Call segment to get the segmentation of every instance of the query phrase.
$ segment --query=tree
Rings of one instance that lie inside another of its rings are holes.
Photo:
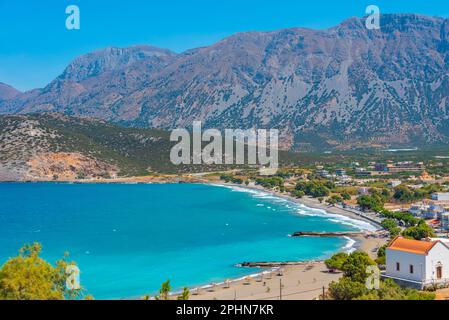
[[[397,187],[396,186],[395,191],[393,197],[397,200],[403,202],[411,202],[415,200],[416,200],[417,196],[415,192],[408,187],[404,185],[401,185]]]
[[[0,270],[0,299],[13,300],[59,300],[81,298],[84,293],[84,289],[76,290],[68,290],[66,286],[66,278],[67,280],[66,267],[70,264],[75,266],[74,262],[68,263],[66,260],[68,254],[62,259],[56,262],[56,267],[54,267],[39,256],[42,248],[38,242],[31,245],[26,245],[19,250],[19,255],[8,260]],[[85,298],[92,298],[90,296]]]
[[[389,232],[390,234],[390,236],[394,237],[400,234],[401,230],[402,229],[398,227],[398,221],[390,218],[386,218],[388,219],[384,219],[381,224],[383,228]]]
[[[351,200],[351,195],[347,192],[345,192],[341,194],[343,200]]]
[[[339,203],[342,203],[343,201],[343,200],[340,196],[336,195],[334,195],[332,196],[326,200],[326,202],[332,205]]]
[[[299,182],[296,186],[296,190],[303,191],[305,194],[316,198],[328,196],[330,193],[330,189],[331,189],[335,186],[330,182],[325,182],[318,180],[311,180],[313,181],[305,182]]]
[[[338,282],[334,282],[330,283],[329,288],[329,292],[332,299],[339,300],[351,300],[361,296],[368,293],[366,286],[362,283],[354,281],[347,277],[342,277]]]
[[[190,294],[190,293],[189,289],[185,287],[183,290],[183,292],[178,296],[177,300],[189,300]]]
[[[378,265],[385,265],[386,263],[386,250],[387,244],[379,248],[377,252],[377,259],[375,260]]]
[[[328,269],[335,269],[342,270],[343,263],[347,260],[349,255],[346,253],[342,252],[334,255],[330,258],[324,261]]]
[[[159,291],[159,296],[155,296],[156,300],[169,300],[169,295],[171,288],[170,281],[168,280],[163,283],[162,283],[161,287]]]
[[[296,190],[292,190],[291,192],[292,196],[297,197],[295,198],[300,198],[304,197],[305,194],[304,191],[298,190],[294,189]]]
[[[375,211],[380,211],[383,209],[384,201],[380,195],[374,194],[372,195],[364,195],[358,198],[357,201],[358,205],[363,209],[361,210],[365,210],[367,209]]]
[[[435,232],[434,232],[433,228],[426,224],[425,221],[421,220],[418,224],[417,226],[410,227],[403,231],[402,235],[405,237],[417,240],[420,240],[426,238],[431,238],[436,236]]]
[[[350,278],[351,280],[360,282],[364,283],[367,277],[367,272],[366,274],[367,267],[373,265],[377,264],[369,257],[367,253],[359,251],[354,251],[356,252],[351,253],[343,264],[341,269],[346,277]]]

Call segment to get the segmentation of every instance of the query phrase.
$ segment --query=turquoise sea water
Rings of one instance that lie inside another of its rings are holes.
[[[132,297],[156,292],[163,281],[170,278],[173,288],[206,284],[258,272],[258,269],[238,268],[236,264],[247,261],[285,261],[319,259],[324,258],[352,243],[350,239],[312,238],[292,238],[287,235],[297,231],[347,231],[370,227],[365,223],[307,208],[265,193],[238,188],[190,184],[107,184],[1,183],[0,191],[0,263],[17,254],[17,250],[25,243],[37,241],[43,244],[43,257],[52,262],[60,258],[67,250],[80,267],[82,285],[98,299]]]

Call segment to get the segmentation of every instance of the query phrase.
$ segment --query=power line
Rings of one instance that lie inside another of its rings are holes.
[[[299,291],[286,294],[282,294],[282,297],[291,296],[293,295],[305,293],[319,291],[324,290],[325,292],[325,287],[321,288],[319,288],[307,290]],[[273,296],[264,298],[256,299],[258,300],[267,300],[271,299],[280,298],[280,296]]]

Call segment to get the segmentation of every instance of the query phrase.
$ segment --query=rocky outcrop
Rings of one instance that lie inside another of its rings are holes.
[[[79,153],[42,153],[34,156],[27,162],[28,170],[23,178],[26,180],[40,180],[49,181],[53,180],[62,181],[70,181],[84,179],[89,179],[101,177],[106,178],[112,178],[116,177],[119,171],[117,166],[112,165],[84,155]]]

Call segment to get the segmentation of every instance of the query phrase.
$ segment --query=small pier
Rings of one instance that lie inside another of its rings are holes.
[[[295,266],[308,265],[316,263],[319,263],[320,261],[297,262],[296,262],[292,261],[293,262],[244,262],[239,265],[239,266],[243,267],[260,268],[274,268],[288,266]]]
[[[352,236],[356,236],[366,234],[363,232],[296,232],[292,234],[292,237],[310,236],[317,237],[337,237],[348,236],[348,237]]]

